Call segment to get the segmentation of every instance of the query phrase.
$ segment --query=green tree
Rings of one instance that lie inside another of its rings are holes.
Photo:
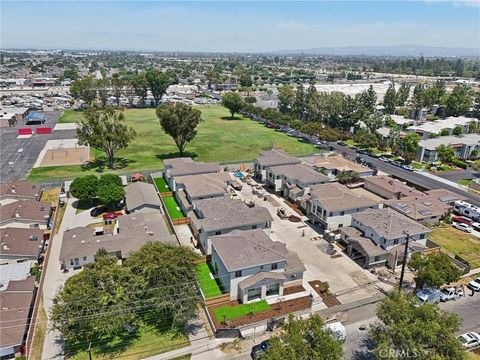
[[[103,183],[99,183],[97,190],[97,196],[101,203],[105,205],[113,206],[117,204],[124,199],[125,195],[124,189],[122,185],[116,185]]]
[[[230,112],[231,113],[231,117],[233,120],[235,113],[242,109],[243,101],[241,97],[238,93],[234,92],[227,92],[229,93],[225,93],[222,97],[222,105],[227,108]]]
[[[385,108],[386,113],[389,114],[394,114],[397,101],[397,96],[394,82],[391,82],[385,94],[383,101]]]
[[[136,133],[134,129],[125,125],[123,112],[114,108],[108,107],[104,109],[89,109],[84,112],[82,117],[78,124],[77,133],[77,137],[81,145],[87,144],[94,148],[104,151],[107,157],[108,165],[112,169],[114,166],[115,155],[119,150],[127,148],[130,143],[134,140]]]
[[[71,184],[69,191],[72,196],[78,199],[83,201],[87,201],[91,202],[92,198],[96,198],[97,192],[98,182],[98,178],[94,175],[88,175],[75,178]]]
[[[318,136],[320,140],[329,141],[336,141],[340,139],[341,137],[341,133],[338,129],[334,128],[326,127],[320,131]]]
[[[120,105],[120,98],[124,89],[125,83],[123,79],[117,74],[114,74],[110,82],[113,90],[113,96],[115,97],[117,106]]]
[[[107,174],[102,174],[99,179],[98,184],[100,186],[107,185],[111,186],[109,185],[116,186],[114,185],[123,186],[122,181],[119,175],[114,174],[110,173],[105,173]]]
[[[447,164],[451,163],[454,160],[455,156],[455,151],[451,146],[447,146],[443,144],[441,144],[435,148],[437,154],[437,158],[443,163]]]
[[[167,89],[171,82],[171,81],[168,75],[158,70],[158,69],[151,68],[146,71],[145,76],[149,88],[152,94],[155,104],[156,108],[159,104],[163,95],[165,94]]]
[[[109,79],[107,78],[101,78],[95,80],[96,92],[97,90],[98,97],[102,103],[102,107],[107,105],[108,98],[110,94],[110,86],[111,84]]]
[[[183,103],[176,103],[174,104],[165,104],[157,108],[156,113],[161,126],[166,133],[172,137],[179,150],[180,156],[183,156],[186,145],[196,136],[197,132],[196,128],[201,121],[201,111]]]
[[[278,87],[278,109],[283,113],[289,113],[291,110],[293,106],[295,97],[295,93],[292,87],[292,86],[287,84],[280,87]]]
[[[392,151],[392,152],[396,153],[399,151],[401,142],[400,131],[399,129],[395,127],[396,128],[390,128],[389,135],[387,138],[387,145]]]
[[[469,93],[469,89],[464,85],[457,85],[447,97],[445,104],[445,116],[459,116],[464,115],[468,112],[472,105],[472,99]]]
[[[72,82],[70,88],[70,92],[75,99],[79,99],[84,101],[89,106],[96,98],[97,93],[97,89],[95,84],[95,80],[92,77],[88,76],[82,79],[78,79]]]
[[[408,101],[410,92],[410,86],[408,83],[404,82],[400,85],[398,92],[397,93],[397,105],[400,106],[404,106],[407,101]]]
[[[365,110],[367,114],[372,114],[376,111],[377,96],[374,90],[372,85],[370,85],[370,87],[365,91],[359,95],[359,100],[361,105]]]
[[[304,124],[301,129],[303,133],[307,134],[310,138],[313,136],[318,136],[318,135],[322,129],[321,125],[319,123],[313,122],[308,122]]]
[[[149,85],[144,72],[142,72],[130,78],[130,84],[133,89],[136,96],[140,97],[141,101],[144,106],[148,93]]]
[[[258,101],[257,100],[255,96],[246,96],[244,99],[244,101],[248,104],[254,104]]]
[[[379,303],[377,310],[378,321],[369,328],[369,337],[374,341],[376,357],[381,360],[409,360],[413,358],[425,360],[466,360],[466,354],[455,334],[458,332],[461,321],[459,316],[439,309],[437,305],[427,304],[417,307],[411,306],[411,296],[404,296],[397,291],[393,291]]]
[[[248,74],[244,73],[240,76],[240,83],[241,87],[250,87],[254,84],[253,83],[250,76]]]
[[[452,134],[458,136],[462,134],[463,130],[464,129],[460,126],[457,126],[453,129],[452,133],[454,133]]]
[[[425,90],[423,85],[421,84],[416,84],[413,90],[412,100],[411,100],[413,108],[415,112],[415,116],[418,116],[418,112],[421,110],[424,105],[424,94]]]
[[[471,165],[472,170],[478,172],[480,172],[480,160],[475,160],[477,161],[474,161]],[[478,153],[477,154],[478,156]]]
[[[378,129],[382,126],[383,122],[382,116],[378,113],[375,113],[370,115],[366,118],[363,121],[370,132],[374,134]]]
[[[54,299],[50,317],[54,328],[59,331],[72,348],[87,347],[90,341],[99,341],[127,335],[127,325],[134,326],[137,322],[135,314],[137,307],[132,305],[137,299],[138,290],[136,284],[128,268],[118,265],[116,258],[105,255],[105,251],[98,251],[96,258],[96,262],[85,266],[84,270],[67,279],[64,286],[57,294]]]
[[[408,265],[416,271],[415,276],[415,280],[417,288],[423,288],[424,286],[431,287],[438,287],[458,280],[462,273],[460,269],[455,265],[452,262],[445,254],[440,253],[424,256],[418,253],[412,255]]]
[[[190,248],[166,244],[159,242],[153,242],[145,245],[126,260],[126,265],[139,281],[136,285],[137,290],[141,290],[141,296],[145,305],[150,305],[144,311],[144,317],[153,321],[158,317],[167,317],[171,319],[173,327],[180,329],[190,320],[196,317],[196,304],[200,299],[200,294],[196,284],[196,273],[195,269],[197,256]]]
[[[418,149],[418,145],[421,139],[419,135],[417,133],[413,132],[409,132],[400,140],[399,149],[402,156],[402,157],[408,161],[410,161],[414,159],[416,155]]]
[[[340,171],[337,175],[336,177],[338,182],[342,184],[346,184],[353,183],[359,180],[360,177],[358,173],[353,171]]]
[[[378,146],[379,140],[378,142],[378,138],[375,133],[363,132],[365,133],[361,133],[357,138],[357,141],[361,148],[374,148]]]
[[[343,351],[341,342],[334,338],[331,332],[325,329],[322,320],[319,315],[316,314],[307,319],[295,319],[294,315],[289,315],[288,321],[283,327],[284,331],[279,335],[270,337],[268,351],[259,358],[263,360],[276,360],[280,359],[299,360],[309,359],[334,360],[341,360]]]
[[[215,86],[220,80],[220,73],[213,68],[210,68],[205,74],[205,76],[207,80],[208,88],[211,89],[213,84],[214,88]]]
[[[474,133],[478,132],[479,129],[478,122],[474,120],[471,120],[468,125],[469,129],[469,133]]]
[[[300,84],[297,88],[295,93],[295,97],[293,106],[294,106],[297,118],[302,119],[304,118],[306,107],[306,96],[303,84]]]

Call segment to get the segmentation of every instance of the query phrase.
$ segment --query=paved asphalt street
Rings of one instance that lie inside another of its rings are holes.
[[[75,130],[61,130],[53,131],[52,134],[38,135],[35,134],[35,128],[40,127],[50,127],[53,129],[60,115],[60,112],[46,112],[47,119],[44,125],[31,125],[25,126],[18,124],[13,127],[0,128],[0,181],[4,182],[15,179],[26,179],[39,154],[46,144],[48,140],[55,139],[68,139],[75,138]],[[18,139],[18,128],[28,127],[33,129],[33,135],[28,138]],[[23,153],[18,152],[19,149],[23,149]]]
[[[375,158],[370,157],[366,155],[361,155],[367,160],[377,166],[380,171],[390,174],[395,177],[403,180],[418,187],[430,190],[431,189],[438,189],[443,188],[464,196],[468,202],[477,206],[480,206],[480,197],[468,192],[425,176],[417,172],[410,172],[388,163],[383,162]],[[345,146],[341,146],[335,143],[329,143],[328,145],[336,149],[340,154],[344,153],[347,157],[355,159],[356,155],[356,151]]]

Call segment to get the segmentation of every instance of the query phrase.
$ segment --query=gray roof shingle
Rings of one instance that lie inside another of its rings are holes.
[[[158,194],[156,192],[154,185],[142,182],[135,182],[125,187],[125,194],[126,204],[128,211],[134,210],[143,205],[147,205],[160,208],[161,204]]]
[[[265,167],[282,165],[293,164],[298,164],[302,162],[299,159],[292,157],[285,152],[281,150],[277,149],[270,150],[261,152],[260,156],[255,160],[258,164]]]
[[[268,279],[272,279],[285,281],[286,277],[281,273],[275,272],[260,272],[243,280],[238,283],[238,287],[242,290],[244,290],[255,285],[261,281]]]

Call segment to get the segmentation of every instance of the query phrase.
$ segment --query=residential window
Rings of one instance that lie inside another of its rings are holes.
[[[272,264],[271,265],[271,270],[275,270],[278,269],[278,264],[276,263]]]
[[[260,270],[263,270],[264,268],[264,266],[260,266]]]
[[[394,240],[394,245],[397,245],[399,242],[399,240],[397,239]]]
[[[240,269],[239,271],[235,271],[235,278],[241,277],[242,276],[242,272]]]
[[[421,234],[420,237],[420,239],[425,239],[425,234]]]
[[[344,215],[345,213],[345,211],[341,211],[340,214],[340,215]]]
[[[221,231],[217,231],[216,230],[215,235],[220,235],[221,233]]]
[[[83,261],[87,261],[87,257],[83,257]]]
[[[329,216],[333,216],[333,212],[329,212]]]
[[[253,225],[252,228],[253,229],[257,229],[257,225]]]
[[[338,227],[338,228],[342,228],[343,226],[343,224],[339,224]]]
[[[376,256],[374,259],[375,263],[376,262],[380,260],[380,256]]]

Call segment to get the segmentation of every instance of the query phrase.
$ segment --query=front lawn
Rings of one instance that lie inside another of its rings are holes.
[[[188,346],[190,344],[186,335],[174,330],[159,331],[154,327],[145,325],[139,330],[138,335],[133,335],[128,337],[118,338],[112,341],[105,343],[99,345],[97,340],[94,345],[92,340],[92,358],[104,360],[118,358],[129,360],[136,360]],[[78,347],[66,345],[65,350],[67,357],[77,360],[88,360],[89,358],[86,348],[89,344],[81,344],[83,350],[78,352]]]
[[[302,142],[285,134],[266,127],[241,115],[236,115],[234,120],[229,119],[230,115],[227,109],[220,106],[205,105],[195,107],[202,111],[202,121],[198,127],[198,133],[194,140],[188,144],[184,156],[190,156],[198,161],[229,163],[234,162],[248,161],[258,157],[260,151],[273,148],[279,148],[292,155],[299,156],[305,156],[320,152],[313,145]],[[134,128],[137,132],[137,136],[132,144],[126,149],[119,151],[117,155],[116,173],[123,173],[137,171],[158,171],[164,168],[163,159],[179,156],[177,147],[171,137],[164,133],[155,114],[155,109],[128,109],[124,111],[125,119],[125,124]],[[107,167],[105,156],[100,152],[94,151],[95,159],[91,164],[53,167],[43,167],[32,169],[28,180],[37,181],[50,181],[54,179],[71,179],[79,175],[94,174],[110,171]],[[70,110],[66,110],[58,122],[75,122],[81,118],[81,112]]]
[[[458,255],[470,262],[472,269],[480,267],[480,239],[470,234],[463,232],[452,227],[434,228],[429,236],[429,239],[442,246],[442,249],[452,255]]]
[[[209,267],[207,263],[198,264],[196,268],[198,280],[203,293],[206,299],[221,295],[222,293],[216,281],[213,277]]]
[[[459,180],[458,183],[461,185],[468,186],[472,181],[472,179],[461,179],[463,180]]]
[[[158,178],[154,178],[154,180],[159,192],[162,193],[171,192],[171,190],[168,185],[165,179],[166,178],[160,177],[156,177]]]
[[[164,197],[162,198],[169,214],[171,219],[174,220],[178,219],[183,218],[185,217],[183,213],[180,209],[178,204],[176,200],[173,196],[167,196],[169,197]]]
[[[224,306],[216,308],[213,311],[216,318],[219,322],[226,320],[231,320],[245,316],[254,313],[265,311],[270,309],[270,305],[264,300],[259,301],[248,304],[243,304],[235,306]]]
[[[426,168],[426,164],[425,163],[421,163],[416,161],[413,161],[409,164],[416,170],[424,170]]]

